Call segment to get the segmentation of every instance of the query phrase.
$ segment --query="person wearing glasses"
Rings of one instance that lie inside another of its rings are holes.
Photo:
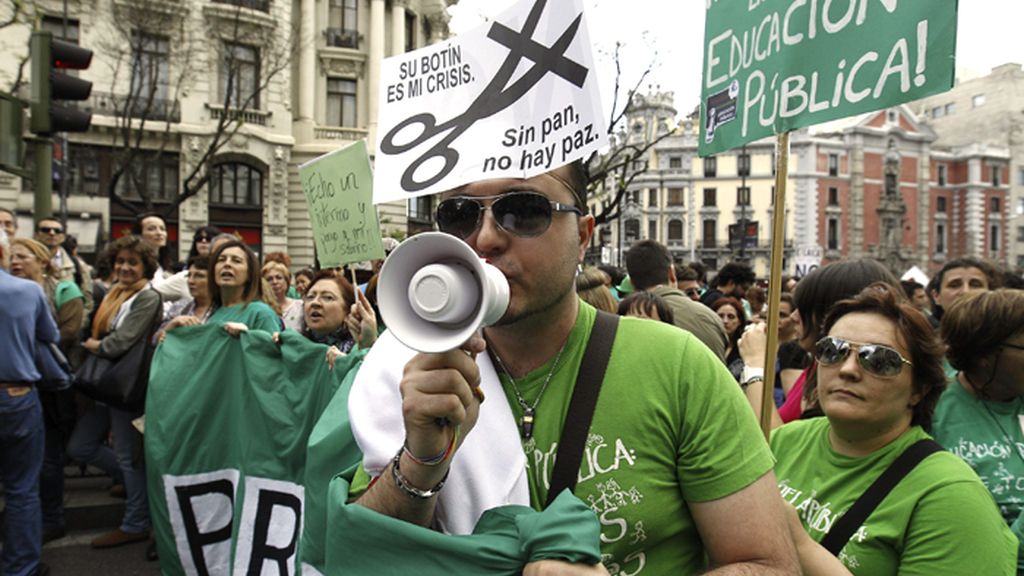
[[[598,312],[576,296],[575,276],[594,232],[594,217],[587,213],[585,172],[578,161],[527,179],[480,180],[442,194],[435,216],[440,230],[463,240],[507,277],[511,299],[503,317],[458,348],[441,353],[415,353],[385,331],[363,361],[349,397],[349,414],[367,478],[356,478],[350,491],[356,506],[451,534],[470,534],[484,510],[511,503],[543,509],[551,479],[552,465],[583,356]],[[621,316],[589,430],[589,441],[574,494],[600,517],[600,564],[545,560],[526,564],[524,574],[709,573],[798,574],[799,570],[777,489],[769,449],[738,387],[718,357],[694,336],[662,322]],[[379,551],[382,567],[392,559]]]
[[[701,287],[699,281],[699,273],[687,264],[678,268],[676,274],[677,284],[677,288],[693,301],[700,302],[702,293]]]
[[[303,303],[304,326],[302,333],[311,341],[327,345],[326,359],[332,370],[337,357],[350,353],[357,345],[359,349],[370,349],[377,337],[376,317],[365,296],[359,290],[354,290],[350,282],[340,274],[324,269],[317,274],[304,295]]]
[[[947,347],[947,359],[956,371],[938,404],[931,433],[940,444],[963,459],[973,468],[992,494],[1006,523],[1012,526],[1018,538],[1024,537],[1022,512],[1024,505],[1024,433],[1020,424],[1024,418],[1024,291],[1009,289],[968,293],[958,299],[946,310],[941,323],[941,336]],[[1024,572],[1024,554],[1019,554],[1018,572]]]
[[[1017,543],[979,478],[961,459],[941,449],[929,454],[905,475],[843,543],[839,537],[835,556],[820,543],[875,480],[910,446],[929,437],[926,432],[945,384],[941,346],[926,318],[891,285],[879,284],[868,287],[857,296],[837,303],[822,324],[824,336],[816,342],[815,353],[818,365],[818,398],[825,417],[792,422],[773,432],[770,443],[777,460],[778,489],[790,507],[790,526],[804,572],[808,576],[825,575],[967,574],[1008,575],[1016,574]]]

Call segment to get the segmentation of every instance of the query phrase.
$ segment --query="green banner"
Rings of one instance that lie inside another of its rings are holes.
[[[823,122],[892,106],[948,90],[954,85],[957,0],[707,0],[701,104],[700,156],[707,156],[768,136]]]
[[[308,440],[316,423],[334,397],[348,395],[341,382],[362,357],[359,353],[338,359],[332,372],[325,362],[326,346],[312,343],[293,330],[280,333],[281,344],[274,344],[269,333],[251,330],[234,339],[217,324],[173,329],[154,355],[147,398],[145,440],[149,502],[162,570],[166,574],[196,574],[263,573],[264,568],[279,574],[300,574],[300,544],[304,523],[320,521],[317,532],[323,535],[324,511],[308,519],[306,513],[313,501],[322,502],[326,495],[309,493],[305,479]],[[324,485],[334,475],[359,460],[357,449],[342,460],[316,465]]]
[[[322,267],[334,267],[353,262],[383,259],[384,253],[376,211],[372,203],[373,191],[373,179],[365,140],[361,140],[299,166],[299,174],[311,218],[318,258]]]

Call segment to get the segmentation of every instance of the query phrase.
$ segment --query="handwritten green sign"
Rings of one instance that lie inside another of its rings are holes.
[[[319,261],[323,267],[334,267],[353,262],[385,258],[381,240],[377,215],[372,199],[372,174],[365,140],[360,140],[346,147],[319,157],[300,166],[299,173],[310,214]]]
[[[707,0],[701,105],[702,121],[699,148],[701,157],[727,150],[764,137],[839,118],[888,107],[948,90],[954,83],[957,0]]]

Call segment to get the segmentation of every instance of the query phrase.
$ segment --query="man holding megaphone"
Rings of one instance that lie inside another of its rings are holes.
[[[448,326],[460,343],[440,352],[414,352],[415,337],[383,335],[367,357],[352,389],[349,411],[368,474],[377,477],[356,503],[398,519],[456,534],[468,534],[484,510],[513,502],[542,509],[565,486],[594,511],[601,525],[601,566],[544,561],[528,565],[524,574],[686,574],[712,569],[715,574],[795,574],[799,571],[773,474],[771,455],[743,395],[722,363],[695,337],[670,325],[633,318],[610,320],[576,297],[574,277],[593,233],[595,218],[587,213],[585,172],[579,162],[527,179],[503,179],[475,182],[443,194],[436,211],[439,230],[463,241],[507,280],[508,306],[497,321],[481,329],[433,321],[418,334]],[[379,290],[397,292],[415,301],[424,273],[411,272],[401,286],[385,285],[389,267],[413,236],[385,262]],[[472,258],[455,258],[453,276],[482,277]],[[501,289],[464,281],[483,288],[467,297],[481,301],[500,300]],[[459,300],[465,290],[451,290],[442,278],[439,300]],[[576,389],[586,390],[594,405],[573,396]],[[566,457],[565,446],[579,445],[579,451]],[[385,323],[395,329],[382,302]],[[439,333],[424,340],[435,342],[445,336]]]

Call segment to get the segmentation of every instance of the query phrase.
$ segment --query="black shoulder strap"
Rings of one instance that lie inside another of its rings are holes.
[[[892,489],[918,464],[929,455],[944,449],[932,439],[922,439],[905,449],[901,455],[885,470],[835,523],[819,543],[836,557],[848,541]]]
[[[619,319],[616,315],[598,311],[577,377],[560,439],[545,508],[567,487],[570,491],[575,489],[582,457],[592,418],[609,359]]]

